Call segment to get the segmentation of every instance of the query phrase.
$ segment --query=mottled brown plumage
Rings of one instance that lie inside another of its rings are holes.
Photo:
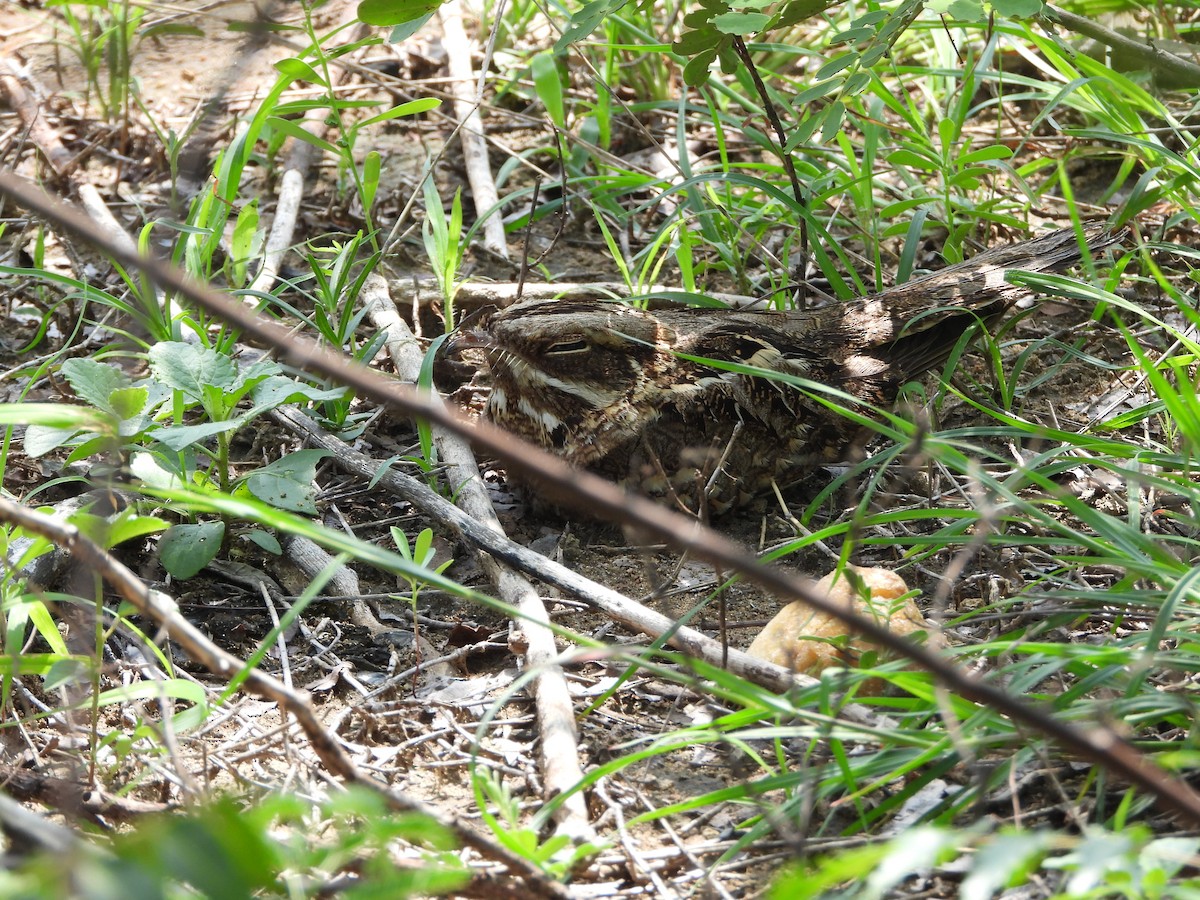
[[[904,383],[943,363],[965,330],[977,321],[992,326],[1026,291],[1004,281],[1007,269],[1054,272],[1080,260],[1075,233],[1062,230],[1031,241],[990,250],[969,261],[860,300],[812,311],[772,312],[680,308],[648,312],[606,301],[540,301],[517,305],[487,315],[453,342],[452,349],[483,347],[492,385],[485,412],[494,423],[577,464],[652,496],[676,498],[695,510],[704,496],[711,511],[720,512],[769,490],[772,481],[787,483],[815,466],[845,461],[861,427],[813,399],[822,392],[796,384],[796,379],[828,386],[862,403],[887,409]],[[1094,225],[1084,235],[1093,252],[1120,240]],[[766,370],[791,382],[751,374],[747,369]]]

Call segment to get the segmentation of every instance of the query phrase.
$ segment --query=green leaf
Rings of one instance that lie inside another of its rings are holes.
[[[321,450],[301,450],[280,459],[249,474],[241,481],[256,498],[277,508],[314,516],[317,510],[314,500],[314,481],[317,464],[331,453]]]
[[[44,676],[44,685],[46,689],[53,690],[63,686],[82,683],[88,679],[88,666],[82,660],[74,658],[56,659]]]
[[[0,674],[7,675],[37,675],[45,678],[55,671],[55,667],[59,666],[68,661],[78,668],[81,660],[73,659],[64,660],[65,650],[62,655],[24,652],[16,655],[7,655],[0,658]],[[75,680],[72,676],[69,680]]]
[[[80,428],[54,428],[37,425],[30,425],[26,430],[23,442],[23,447],[27,456],[31,458],[37,458],[58,448],[68,443],[80,433]]]
[[[828,79],[844,70],[855,63],[859,58],[858,52],[851,51],[842,54],[826,62],[818,71],[815,77],[819,80]]]
[[[1046,5],[1040,0],[991,0],[990,5],[997,14],[1004,17],[1018,19],[1027,19],[1040,15]]]
[[[531,62],[531,72],[536,92],[552,121],[561,130],[565,130],[566,121],[561,79],[555,58],[552,53],[543,52],[534,56]]]
[[[109,396],[108,400],[110,412],[123,421],[133,419],[146,412],[149,399],[149,392],[146,387],[130,387],[115,389]]]
[[[114,366],[84,358],[73,358],[62,362],[61,373],[71,386],[77,397],[97,409],[111,412],[110,397],[114,391],[129,386],[132,382],[122,371]]]
[[[201,571],[220,551],[226,527],[222,521],[199,524],[185,524],[173,526],[160,538],[158,548],[160,561],[169,574],[180,580],[187,580]]]
[[[591,0],[574,13],[554,46],[553,50],[556,54],[560,53],[568,46],[588,36],[607,18],[619,10],[626,4],[627,0]]]
[[[35,600],[22,605],[38,633],[51,649],[60,656],[68,656],[69,652],[63,636],[58,629],[57,623],[45,603],[39,600]]]
[[[390,26],[411,22],[422,17],[427,17],[441,6],[441,0],[362,0],[357,7],[358,18],[365,24],[379,26]]]
[[[137,514],[131,506],[108,523],[107,538],[108,547],[114,547],[131,540],[165,530],[170,527],[170,523],[158,517]]]
[[[858,94],[870,84],[872,77],[869,72],[859,71],[851,75],[846,81],[843,90],[843,95],[849,96],[853,96]]]
[[[236,366],[229,358],[209,348],[198,347],[189,343],[164,341],[156,344],[151,348],[148,355],[151,371],[158,380],[172,389],[180,391],[189,399],[195,402],[203,401],[207,388],[225,389],[233,385],[238,377]]]
[[[285,404],[303,402],[323,402],[341,399],[346,395],[348,389],[341,387],[327,389],[308,384],[280,375],[275,375],[264,379],[254,386],[251,395],[254,405],[245,418],[250,418],[266,410],[273,409]]]
[[[153,439],[177,453],[194,444],[198,445],[209,438],[219,434],[235,431],[243,425],[243,419],[237,419],[178,426],[157,429],[153,434]]]
[[[243,536],[265,551],[276,556],[281,556],[283,551],[280,542],[276,536],[265,530],[256,528],[244,533]]]
[[[401,104],[362,122],[356,127],[359,129],[382,122],[393,120],[397,118],[421,114],[437,108],[443,103],[439,98],[428,97],[414,100]]]
[[[891,165],[922,170],[931,169],[934,165],[931,160],[911,150],[901,149],[888,154],[887,160]]]
[[[1034,867],[1037,861],[1052,845],[1054,838],[1049,833],[1027,832],[1013,832],[998,835],[980,847],[973,858],[969,873],[962,883],[959,894],[961,900],[984,900],[1001,895],[1005,887],[1024,883],[1024,878]]]
[[[363,163],[362,178],[362,204],[365,215],[370,216],[379,183],[381,172],[381,156],[376,150],[372,150],[367,153]]]
[[[46,428],[100,431],[111,431],[113,423],[112,417],[86,407],[67,404],[41,403],[0,403],[0,425],[38,425]]]
[[[718,54],[718,48],[714,47],[701,52],[694,57],[685,65],[683,74],[687,85],[694,87],[701,85],[708,79],[710,66]]]
[[[388,42],[392,44],[399,44],[416,34],[432,17],[436,10],[431,10],[425,14],[409,21],[400,24],[394,27],[388,38]]]
[[[130,474],[139,482],[146,487],[166,490],[179,489],[185,486],[180,476],[164,468],[161,461],[154,454],[147,452],[138,452],[133,454],[130,464]]]
[[[262,233],[259,228],[260,221],[257,200],[253,200],[241,208],[236,219],[231,242],[231,254],[235,262],[243,263],[256,255],[262,243]]]
[[[930,0],[928,7],[931,11],[942,14],[961,21],[984,21],[987,15],[984,5],[980,0]]]
[[[957,162],[960,166],[966,166],[981,162],[1011,158],[1012,150],[1007,146],[996,144],[968,152],[958,157]]]
[[[820,14],[829,6],[826,0],[798,0],[787,4],[780,10],[776,27],[787,28]]]
[[[340,156],[340,150],[331,143],[315,135],[294,121],[273,116],[269,116],[267,121],[270,126],[281,133],[316,147],[334,156]]]
[[[821,142],[830,142],[841,127],[842,121],[845,114],[845,105],[841,100],[836,100],[831,103],[826,111],[825,118],[822,128]]]
[[[683,56],[692,56],[705,50],[715,50],[722,37],[715,29],[707,27],[685,33],[677,40],[672,43],[672,51]]]
[[[326,81],[313,67],[303,60],[296,58],[287,58],[276,62],[274,66],[276,70],[294,80],[301,80],[320,85],[326,86]]]
[[[728,12],[714,17],[711,22],[720,32],[731,35],[746,35],[755,34],[762,30],[770,20],[770,16],[763,13]]]
[[[204,687],[192,680],[173,678],[159,680],[141,681],[102,692],[97,700],[100,705],[122,704],[166,697],[201,704],[207,702]]]

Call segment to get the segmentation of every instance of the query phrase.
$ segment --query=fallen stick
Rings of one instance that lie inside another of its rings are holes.
[[[459,135],[464,157],[464,162],[477,216],[486,218],[483,223],[483,243],[487,250],[507,260],[508,252],[503,222],[494,211],[500,202],[490,166],[482,119],[478,111],[483,86],[476,86],[469,43],[464,30],[462,9],[459,0],[448,0],[439,7],[438,15],[442,25],[444,47],[452,80],[449,87],[454,99],[455,116],[460,120]]]
[[[625,299],[637,296],[654,295],[677,296],[685,293],[682,287],[657,284],[635,289],[618,282],[590,282],[532,283],[466,282],[457,286],[454,305],[462,309],[475,309],[491,305],[504,308],[518,301],[561,299]],[[398,297],[408,301],[408,305],[429,306],[443,303],[444,297],[435,278],[397,279],[391,283],[391,290]],[[704,296],[733,307],[750,308],[762,303],[762,299],[739,294],[705,292]]]
[[[532,584],[484,551],[479,552],[479,563],[501,599],[518,609],[523,617],[516,623],[524,632],[526,647],[524,654],[528,669],[534,674],[531,682],[541,739],[541,766],[546,801],[571,790],[583,780],[584,774],[580,763],[572,699],[560,664],[546,609]],[[502,538],[506,537],[480,477],[475,457],[466,442],[442,428],[433,428],[432,438],[459,506],[473,521]],[[412,384],[418,380],[424,353],[390,298],[386,280],[374,273],[365,280],[360,297],[373,324],[387,335],[385,345],[401,379]],[[560,832],[577,842],[594,839],[584,794],[575,790],[556,810],[554,816]]]

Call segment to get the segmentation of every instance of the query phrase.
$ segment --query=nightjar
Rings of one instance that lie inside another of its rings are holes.
[[[609,301],[534,301],[487,313],[451,340],[448,353],[482,347],[491,378],[485,414],[495,423],[581,467],[585,467],[650,496],[717,514],[798,478],[815,467],[849,461],[864,428],[825,404],[890,408],[903,384],[944,363],[964,331],[977,322],[991,327],[1028,291],[1004,280],[1008,269],[1045,273],[1066,268],[1082,258],[1075,232],[1063,230],[1029,241],[985,251],[968,261],[859,300],[808,311],[773,312],[681,307],[650,312]],[[1083,235],[1092,252],[1121,241],[1100,226],[1088,226]]]

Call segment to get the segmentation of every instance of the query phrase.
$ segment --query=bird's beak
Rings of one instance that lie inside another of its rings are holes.
[[[487,306],[471,313],[463,319],[442,347],[446,355],[458,355],[465,350],[482,348],[486,349],[493,344],[487,327],[496,310],[494,306]]]

